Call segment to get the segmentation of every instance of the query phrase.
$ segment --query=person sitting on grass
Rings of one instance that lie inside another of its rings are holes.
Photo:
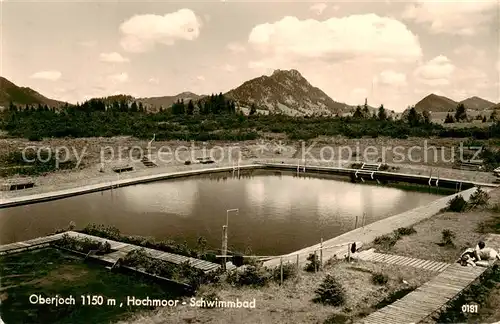
[[[494,249],[489,247],[485,247],[485,243],[481,240],[476,247],[475,250],[475,257],[477,261],[476,262],[486,261],[495,260],[500,260],[500,256],[498,252]]]

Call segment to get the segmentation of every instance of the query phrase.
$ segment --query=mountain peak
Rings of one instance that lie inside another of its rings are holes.
[[[271,77],[275,76],[284,76],[293,78],[298,79],[303,79],[303,77],[299,71],[295,69],[285,70],[277,69],[272,73]]]
[[[435,112],[449,112],[455,110],[458,103],[446,97],[432,93],[425,97],[416,104],[415,105],[415,109],[420,112],[424,111]]]
[[[261,109],[276,113],[281,113],[289,115],[299,115],[299,116],[316,114],[329,115],[340,113],[345,111],[346,105],[334,101],[320,89],[311,85],[296,69],[286,70],[276,69],[271,76],[261,76],[245,82],[239,87],[228,92],[226,96],[234,100],[242,107],[249,107],[254,104]]]

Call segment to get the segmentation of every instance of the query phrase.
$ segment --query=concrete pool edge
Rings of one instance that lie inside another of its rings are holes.
[[[330,239],[323,241],[323,247],[335,246],[355,242],[360,242],[364,245],[371,243],[378,236],[389,234],[394,230],[401,227],[407,227],[412,226],[419,222],[437,215],[447,204],[449,200],[460,195],[467,201],[473,192],[477,190],[477,186],[448,196],[446,196],[438,199],[430,203],[377,221],[367,225],[350,231]],[[320,250],[320,243],[316,244],[288,254],[280,256],[264,262],[264,266],[271,267],[279,266],[282,257],[284,262],[289,262],[293,263],[297,262],[297,255],[299,255],[299,264],[306,264],[308,255]],[[324,249],[323,254],[324,260],[328,260],[335,255],[339,256],[347,252],[347,247],[338,247],[333,249]],[[489,191],[491,187],[484,190]]]
[[[0,209],[5,208],[25,205],[56,200],[85,194],[113,189],[128,186],[159,181],[209,173],[215,173],[232,171],[234,167],[219,167],[217,168],[207,168],[192,170],[173,172],[161,173],[153,175],[143,176],[96,184],[76,187],[62,190],[24,196],[9,198],[0,200]],[[257,164],[252,164],[248,165],[240,165],[239,170],[254,169],[260,169],[264,166]]]
[[[236,170],[235,166],[226,166],[222,167],[194,169],[185,171],[167,172],[118,180],[90,185],[76,187],[62,190],[3,199],[0,200],[0,209],[5,208],[19,206],[60,199],[127,186],[177,178],[203,174],[224,172]],[[409,174],[379,171],[370,174],[411,183],[424,183],[431,180],[437,180],[434,178],[430,178],[426,176]],[[266,169],[278,169],[295,170],[298,166],[289,164],[279,164],[254,161],[254,164],[243,164],[238,166],[239,170]],[[309,166],[300,166],[308,171],[325,172],[334,174],[349,175],[357,174],[358,169],[354,169],[338,167]],[[498,187],[498,185],[490,183],[479,183],[470,181],[459,180],[440,178],[441,184],[445,183],[463,183],[471,186]]]

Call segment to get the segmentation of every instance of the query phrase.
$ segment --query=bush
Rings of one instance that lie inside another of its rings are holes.
[[[138,249],[130,252],[123,258],[122,265],[140,269],[148,273],[187,284],[196,289],[203,283],[214,282],[214,278],[209,275],[205,275],[201,270],[191,267],[188,261],[177,265],[158,259],[153,258],[143,249]]]
[[[323,305],[341,306],[345,304],[346,298],[345,296],[346,294],[345,290],[335,277],[331,275],[327,275],[321,284],[319,288],[314,291],[316,295],[313,299],[313,302],[318,303],[325,304]]]
[[[290,278],[295,277],[297,274],[297,269],[295,265],[291,263],[284,263],[283,266],[283,280],[285,281]],[[279,283],[281,280],[281,271],[279,266],[274,268],[271,271],[273,280]]]
[[[91,251],[97,251],[98,254],[105,254],[111,252],[111,245],[107,242],[104,243],[87,238],[79,238],[71,237],[67,234],[64,234],[61,240],[56,242],[56,246],[83,253],[88,253]]]
[[[318,271],[320,267],[320,263],[319,256],[314,254],[310,254],[307,259],[308,263],[305,264],[304,270],[308,272],[313,272]]]
[[[402,227],[395,230],[395,233],[400,236],[406,236],[411,235],[417,233],[417,231],[412,227]]]
[[[469,203],[470,208],[480,207],[483,206],[487,206],[490,198],[490,195],[479,187],[478,187],[476,191],[470,196]]]
[[[349,323],[351,318],[350,316],[344,314],[338,313],[340,314],[333,314],[329,316],[328,317],[323,323],[324,324],[332,324]]]
[[[453,240],[456,236],[456,234],[452,231],[448,229],[444,229],[442,232],[442,244],[446,246],[454,246]]]
[[[353,169],[360,169],[362,167],[362,163],[354,163],[349,166]]]
[[[187,160],[183,163],[186,165],[190,165],[191,163],[191,161],[189,160]]]
[[[242,286],[263,287],[267,285],[272,276],[267,269],[259,266],[248,266],[241,272],[237,271],[233,271],[228,275],[227,279],[228,283],[238,286]]]
[[[399,234],[396,234],[396,232],[391,235],[391,234],[384,235],[376,237],[374,241],[374,244],[381,246],[386,249],[388,249],[395,245],[399,238],[400,238]]]
[[[202,294],[200,297],[202,298],[207,302],[203,304],[202,308],[214,308],[215,306],[213,302],[216,302],[219,298],[218,294],[215,292],[213,291]]]
[[[372,276],[372,283],[376,285],[386,285],[389,279],[390,278],[386,275],[381,273],[374,273]]]
[[[390,169],[390,166],[387,164],[382,164],[379,169],[381,171],[386,171]]]
[[[458,195],[456,196],[448,202],[446,210],[453,212],[463,212],[465,211],[467,207],[467,203],[463,197],[461,196],[463,195]]]
[[[80,232],[87,234],[122,242],[137,245],[142,247],[154,249],[162,251],[201,259],[213,262],[213,254],[204,253],[188,247],[186,243],[180,244],[170,240],[160,241],[156,241],[153,237],[131,236],[122,235],[117,227],[93,224],[89,224]],[[206,246],[199,245],[198,247],[204,250]]]

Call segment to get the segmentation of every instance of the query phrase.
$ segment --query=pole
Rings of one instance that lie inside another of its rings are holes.
[[[323,270],[323,238],[321,238],[320,249],[320,270]]]
[[[315,249],[314,254],[314,269],[315,271],[313,272],[317,272],[317,260],[316,262],[317,258],[317,252]]]
[[[356,216],[355,227],[356,230],[358,226],[358,216]]]
[[[283,257],[281,257],[280,260],[280,285],[283,285]]]
[[[297,277],[298,277],[300,269],[299,268],[299,254],[297,254],[296,257],[296,261],[297,273]]]
[[[226,259],[227,253],[227,242],[228,238],[227,233],[227,225],[224,225],[223,228],[223,238],[222,245],[223,261],[222,267],[223,271],[226,271],[226,267],[227,257]]]
[[[350,262],[351,252],[351,244],[348,244],[348,262]]]

